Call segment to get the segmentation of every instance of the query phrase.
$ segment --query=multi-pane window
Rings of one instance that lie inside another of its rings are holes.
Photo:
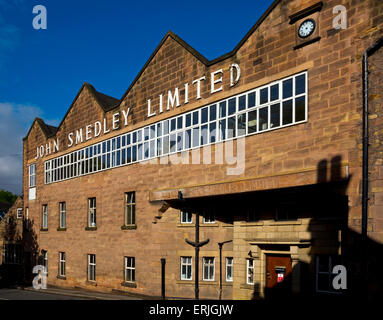
[[[125,257],[125,271],[124,275],[126,283],[127,282],[134,282],[135,280],[135,258],[133,257]]]
[[[65,252],[59,252],[59,276],[65,277],[66,275],[66,256]]]
[[[181,211],[180,213],[181,219],[181,223],[192,223],[192,213],[189,211]]]
[[[48,227],[48,205],[43,205],[42,208],[42,229],[47,229]]]
[[[45,183],[50,183],[88,174],[95,172],[167,155],[235,138],[264,132],[301,123],[307,120],[307,71],[268,84],[263,86],[174,117],[166,119],[128,133],[124,134],[45,162]]]
[[[88,254],[88,280],[91,281],[95,281],[96,279],[96,255],[94,254]]]
[[[226,257],[226,281],[230,282],[233,281],[233,258],[231,257]]]
[[[41,251],[42,257],[42,263],[45,268],[46,273],[48,273],[48,252],[47,250],[43,250]]]
[[[295,202],[284,201],[284,202],[279,203],[276,209],[276,215],[275,219],[276,221],[280,221],[297,220],[297,209],[298,209]]]
[[[18,219],[22,219],[23,217],[23,209],[21,208],[17,208],[17,216],[16,214],[17,218]]]
[[[332,270],[335,265],[339,264],[339,257],[333,256],[321,255],[316,257],[316,291],[318,292],[335,293],[339,293],[340,291],[335,290],[332,283],[334,278],[337,274],[333,274]]]
[[[181,280],[192,280],[192,257],[181,257]]]
[[[246,283],[249,284],[254,284],[254,260],[252,259],[247,259],[246,276]]]
[[[204,257],[203,260],[203,280],[208,281],[214,281],[215,267],[215,258],[213,257]]]
[[[66,203],[64,202],[60,202],[59,205],[59,227],[62,228],[66,228]]]
[[[213,209],[210,209],[206,210],[203,214],[203,223],[215,223],[215,214]]]
[[[134,225],[135,223],[135,192],[127,192],[129,193],[125,193],[125,225]]]
[[[29,167],[29,188],[35,187],[36,185],[36,164],[31,164]]]
[[[22,264],[22,246],[18,244],[4,244],[3,247],[3,264]]]
[[[96,227],[96,198],[89,198],[88,201],[88,226],[91,227]]]

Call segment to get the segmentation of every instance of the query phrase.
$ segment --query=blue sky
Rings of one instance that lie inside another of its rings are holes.
[[[177,1],[81,0],[74,1],[42,0],[0,0],[0,151],[0,188],[21,194],[22,140],[35,116],[42,117],[48,124],[58,125],[84,82],[89,82],[99,91],[120,99],[168,30],[172,31],[207,58],[213,59],[232,50],[270,5],[273,0],[209,1]],[[34,5],[44,5],[47,10],[47,30],[35,30],[32,25],[32,21],[35,16],[32,12]]]

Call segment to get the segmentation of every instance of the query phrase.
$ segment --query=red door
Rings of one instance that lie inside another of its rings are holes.
[[[266,257],[266,283],[265,294],[266,298],[272,298],[284,296],[289,296],[291,292],[291,274],[292,270],[291,257],[287,255],[267,254]]]

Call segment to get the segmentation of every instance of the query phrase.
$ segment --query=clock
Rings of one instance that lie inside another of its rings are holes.
[[[304,39],[308,37],[313,34],[314,31],[316,26],[315,23],[316,22],[312,19],[308,19],[304,21],[303,21],[299,27],[298,29],[298,33],[299,37]]]

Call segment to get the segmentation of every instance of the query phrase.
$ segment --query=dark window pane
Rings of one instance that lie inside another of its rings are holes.
[[[235,127],[236,125],[236,118],[235,116],[233,117],[228,118],[228,126],[227,137],[230,138],[235,137],[236,135]]]
[[[144,140],[148,140],[149,138],[149,127],[145,127],[144,130]]]
[[[157,137],[160,137],[162,134],[162,122],[161,122],[157,124]]]
[[[301,121],[305,120],[305,96],[301,96],[303,97],[296,98],[295,101],[295,122]]]
[[[261,89],[260,92],[260,104],[263,104],[268,102],[268,88],[263,88],[265,89]]]
[[[191,114],[190,113],[185,116],[186,127],[189,127],[191,124]]]
[[[181,116],[177,118],[177,129],[182,129],[183,125],[183,117]]]
[[[273,101],[279,99],[279,84],[277,84],[272,86],[271,85],[270,92],[270,101]]]
[[[135,132],[137,131],[133,132],[132,139],[132,143],[136,143],[137,141],[137,132]],[[109,145],[108,147],[108,152],[109,150]]]
[[[295,79],[295,93],[296,95],[301,94],[305,92],[305,74],[298,76]]]
[[[212,121],[216,120],[216,109],[217,109],[215,104],[213,105],[211,105],[210,108],[210,121]]]
[[[126,144],[129,145],[130,145],[131,141],[131,136],[129,133],[127,136],[127,140]],[[104,151],[104,146],[103,149]]]
[[[212,122],[212,124],[211,122],[209,126],[210,132],[210,142],[213,143],[217,140],[216,137],[217,133],[216,128],[216,122]]]
[[[270,113],[270,127],[272,128],[279,127],[280,125],[280,105],[279,103],[271,106]]]
[[[248,108],[254,107],[255,105],[255,100],[256,96],[255,92],[251,92],[253,93],[249,93],[248,96]]]
[[[222,101],[224,102],[220,102],[219,107],[219,117],[221,118],[226,116],[226,101]]]
[[[150,139],[153,139],[155,136],[155,125],[152,125],[150,128]]]
[[[288,79],[290,80],[283,81],[283,97],[284,99],[292,96],[292,86],[293,84],[292,79]]]
[[[252,111],[248,112],[248,134],[253,133],[257,131],[257,110]]]
[[[243,95],[239,97],[239,103],[238,110],[241,111],[245,109],[246,107],[246,95]]]
[[[268,107],[264,107],[264,108],[259,109],[259,127],[260,131],[268,129]]]
[[[208,108],[206,107],[202,109],[201,112],[201,123],[206,123],[208,120]]]
[[[226,120],[224,119],[222,120],[220,120],[219,123],[220,137],[221,141],[226,139]]]
[[[283,102],[283,113],[282,111],[283,118],[283,122],[282,124],[284,125],[292,123],[292,100],[288,100],[288,101]]]
[[[198,111],[194,111],[196,112],[193,112],[193,125],[199,124],[198,123],[199,119],[198,118]]]
[[[229,100],[228,109],[229,109],[228,111],[228,115],[231,115],[235,113],[236,111],[236,98],[233,98]]]
[[[237,124],[238,136],[241,136],[246,134],[246,113],[244,113],[237,116]]]
[[[176,129],[176,119],[172,119],[170,120],[171,122],[171,126],[170,130],[173,131]]]

